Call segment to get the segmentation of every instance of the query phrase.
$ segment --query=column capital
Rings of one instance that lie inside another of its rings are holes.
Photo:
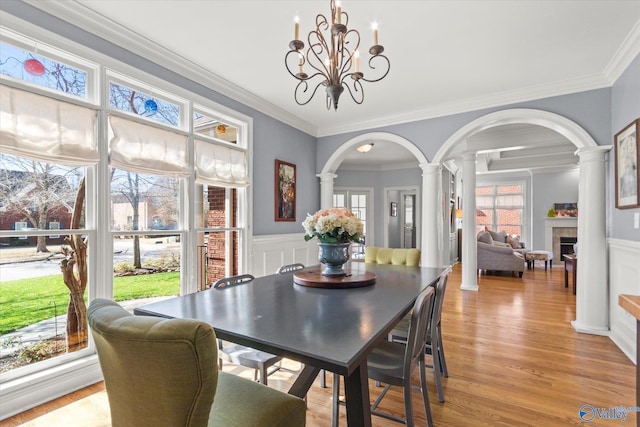
[[[607,145],[603,146],[591,147],[586,147],[576,150],[575,154],[579,156],[581,162],[586,161],[600,160],[604,160],[606,153],[610,151],[614,147],[611,145]]]
[[[442,167],[440,164],[434,163],[422,163],[418,165],[423,171],[424,173],[429,174],[434,174],[438,173],[442,171]]]
[[[320,178],[320,181],[323,182],[333,182],[334,179],[337,178],[337,174],[330,172],[328,173],[326,173],[316,174],[316,177]]]

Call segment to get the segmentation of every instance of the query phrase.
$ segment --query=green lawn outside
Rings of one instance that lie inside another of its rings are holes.
[[[54,317],[54,302],[56,315],[66,313],[69,300],[68,290],[64,284],[60,275],[47,276],[4,282],[0,283],[0,336],[46,319]],[[122,276],[114,277],[114,301],[121,301],[160,296],[171,296],[179,294],[179,271],[131,276]]]

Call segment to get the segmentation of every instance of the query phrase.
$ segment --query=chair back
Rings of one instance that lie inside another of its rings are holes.
[[[218,280],[213,284],[212,288],[217,289],[229,287],[243,284],[251,281],[255,279],[254,275],[248,274],[241,274],[243,275],[232,276],[224,278]]]
[[[293,263],[295,264],[284,265],[279,268],[276,272],[276,274],[282,274],[300,270],[305,268],[304,264],[298,263]]]
[[[419,294],[414,304],[410,324],[408,331],[407,344],[405,349],[404,366],[404,372],[408,375],[421,357],[424,357],[424,350],[426,343],[428,328],[434,305],[435,291],[433,286],[429,286]]]
[[[449,275],[450,269],[446,269],[441,275],[436,286],[436,290],[434,306],[430,323],[429,330],[429,334],[433,337],[433,329],[439,326],[441,322],[441,318],[444,298]]]
[[[190,319],[165,319],[156,317],[134,316],[113,301],[95,298],[90,304],[88,310],[88,320],[95,343],[103,375],[110,406],[112,425],[116,427],[165,426],[206,426],[214,399],[218,380],[216,337],[212,327],[206,323]]]
[[[365,263],[387,264],[413,266],[419,266],[421,253],[419,249],[397,248],[387,248],[371,246],[367,246],[365,249]]]

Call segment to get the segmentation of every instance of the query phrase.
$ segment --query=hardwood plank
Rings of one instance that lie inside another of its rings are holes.
[[[524,277],[480,275],[478,292],[460,291],[461,276],[460,265],[455,266],[449,280],[443,311],[443,339],[450,376],[442,380],[446,402],[439,404],[432,374],[428,375],[430,399],[435,426],[567,426],[584,424],[579,417],[580,406],[588,404],[598,408],[635,407],[635,366],[608,337],[578,334],[569,323],[575,318],[575,296],[564,285],[564,270],[561,264],[545,271],[541,268],[525,271]],[[56,426],[57,420],[66,419],[65,426],[99,427],[102,423],[87,424],[89,412],[101,411],[108,414],[108,404],[103,385],[99,383],[1,422],[0,426]],[[307,425],[312,427],[331,425],[331,375],[327,375],[328,388],[322,389],[317,378],[308,395]],[[404,412],[402,392],[393,388],[381,404],[381,409],[402,416]],[[270,386],[286,391],[295,379],[295,374],[281,370],[269,377]],[[420,402],[420,393],[415,391],[413,397],[416,426],[426,425]],[[224,369],[252,379],[252,372],[226,363]],[[397,426],[397,423],[373,416],[373,426]],[[617,421],[596,419],[588,425],[611,425]],[[74,402],[85,400],[94,397],[91,406],[73,406]],[[371,401],[382,391],[370,382]],[[624,425],[636,424],[636,413],[630,413]],[[340,425],[346,426],[345,410],[341,406]],[[286,366],[295,370],[300,364],[286,360]],[[417,376],[411,380],[418,386],[420,380]]]

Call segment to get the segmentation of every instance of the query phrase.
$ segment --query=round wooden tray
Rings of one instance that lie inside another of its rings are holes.
[[[375,284],[376,280],[376,276],[374,273],[366,272],[352,274],[350,270],[346,270],[347,276],[324,276],[321,274],[322,268],[316,268],[312,269],[305,269],[293,274],[294,283],[303,286],[321,288],[342,289],[364,287]]]

